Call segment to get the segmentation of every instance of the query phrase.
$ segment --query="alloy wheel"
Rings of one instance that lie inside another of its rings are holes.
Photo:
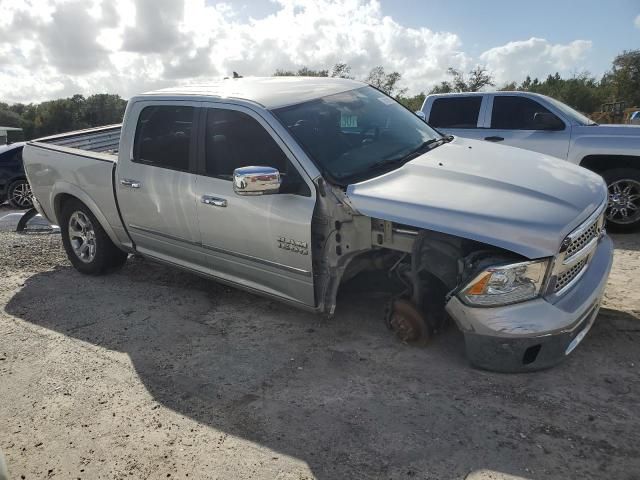
[[[613,182],[608,186],[608,204],[606,212],[607,221],[618,224],[630,224],[640,220],[640,182],[632,179],[621,179]]]
[[[77,257],[82,261],[86,263],[90,263],[94,260],[96,253],[96,241],[94,228],[91,221],[85,213],[80,211],[76,211],[71,216],[69,220],[69,226],[68,233],[72,249]]]
[[[22,208],[26,208],[31,207],[32,203],[32,194],[30,186],[28,182],[22,181],[15,186],[12,190],[11,195],[11,200],[14,205]]]

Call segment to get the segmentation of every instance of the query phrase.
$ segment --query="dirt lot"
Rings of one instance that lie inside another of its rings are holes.
[[[426,348],[406,347],[390,336],[381,319],[386,297],[375,286],[355,282],[341,297],[337,316],[329,321],[274,302],[139,259],[132,259],[116,274],[96,278],[83,276],[70,268],[62,252],[59,235],[0,233],[0,446],[7,458],[12,478],[98,478],[339,479],[379,478],[462,479],[470,472],[484,469],[527,478],[596,478],[625,480],[640,478],[640,274],[640,236],[616,237],[616,258],[604,308],[594,329],[567,362],[553,369],[532,374],[506,375],[474,370],[465,362],[461,334],[451,329]]]

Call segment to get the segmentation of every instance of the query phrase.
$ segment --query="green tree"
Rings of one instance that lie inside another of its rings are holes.
[[[122,118],[126,107],[126,101],[121,98],[117,95],[109,94],[95,94],[86,98],[83,108],[83,121],[90,126],[95,126],[112,124],[122,122]]]
[[[425,93],[422,92],[414,96],[405,96],[399,95],[396,99],[402,104],[406,107],[413,112],[421,109],[423,104],[426,97]]]
[[[7,126],[18,126],[24,129],[25,138],[30,139],[73,130],[121,122],[127,102],[117,95],[109,94],[98,94],[87,97],[78,94],[71,97],[43,102],[39,104],[14,104],[10,106],[4,103],[0,103],[0,125]]]
[[[430,90],[431,94],[440,93],[463,92],[476,92],[487,86],[494,86],[493,77],[484,66],[477,66],[469,72],[467,76],[457,69],[449,68],[446,72],[452,77],[450,81],[443,81]]]
[[[278,69],[274,72],[273,76],[294,76],[317,77],[329,77],[329,71],[325,69],[326,70],[314,70],[304,66],[295,71],[289,70]]]
[[[13,111],[8,104],[4,103],[0,103],[0,126],[11,127],[20,127],[21,121],[20,115]]]
[[[447,81],[442,81],[437,85],[432,88],[429,93],[432,94],[436,94],[451,93],[454,91],[453,87],[451,83]]]
[[[382,91],[388,95],[393,96],[400,96],[404,94],[407,89],[399,88],[398,84],[401,79],[401,74],[395,71],[387,74],[382,66],[375,66],[370,72],[365,81],[367,83]]]
[[[611,94],[608,85],[589,75],[587,71],[567,79],[562,78],[559,73],[551,74],[543,81],[527,77],[517,88],[517,90],[526,91],[543,94],[559,100],[583,112],[590,113],[599,110],[602,103],[606,102]]]
[[[627,105],[627,107],[640,106],[640,49],[637,50],[623,51],[623,53],[616,56],[612,63],[612,70],[605,75],[603,79],[603,84],[608,85],[612,96],[611,100],[624,101]]]
[[[349,79],[354,79],[351,75],[351,67],[345,63],[336,63],[332,69],[330,77],[333,77]]]
[[[517,82],[513,81],[506,83],[501,87],[498,89],[501,91],[513,91],[517,90],[518,87]]]

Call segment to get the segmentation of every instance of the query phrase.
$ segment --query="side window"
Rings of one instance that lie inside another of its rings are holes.
[[[491,128],[496,129],[519,130],[535,130],[539,129],[539,125],[535,120],[535,113],[541,113],[552,115],[559,123],[559,125],[563,123],[560,119],[543,106],[537,102],[528,98],[516,96],[495,96],[493,102],[493,106],[491,118]]]
[[[132,161],[175,170],[189,171],[189,159],[194,111],[194,107],[172,106],[150,106],[143,109],[138,120],[134,142],[134,157]]]
[[[252,166],[267,166],[275,168],[280,172],[282,180],[281,192],[307,194],[308,188],[285,154],[268,132],[254,119],[245,113],[233,110],[210,108],[207,112],[205,139],[205,170],[207,175],[226,180],[232,180],[234,170],[241,167]]]
[[[477,95],[478,96],[438,98],[434,100],[428,122],[432,126],[438,128],[477,128],[477,124],[483,96]]]

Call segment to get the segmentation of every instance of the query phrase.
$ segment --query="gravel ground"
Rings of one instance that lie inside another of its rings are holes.
[[[58,234],[21,234],[0,233],[0,442],[13,478],[85,478],[348,479],[371,478],[463,479],[468,473],[483,470],[528,478],[640,479],[639,415],[640,395],[640,277],[640,236],[616,237],[615,263],[602,312],[593,330],[569,359],[554,369],[530,374],[506,375],[474,370],[465,361],[461,335],[452,328],[424,349],[399,344],[386,330],[380,317],[386,298],[374,285],[355,282],[341,296],[336,317],[329,321],[268,300],[139,259],[130,258],[124,269],[105,277],[84,277],[68,266]]]

